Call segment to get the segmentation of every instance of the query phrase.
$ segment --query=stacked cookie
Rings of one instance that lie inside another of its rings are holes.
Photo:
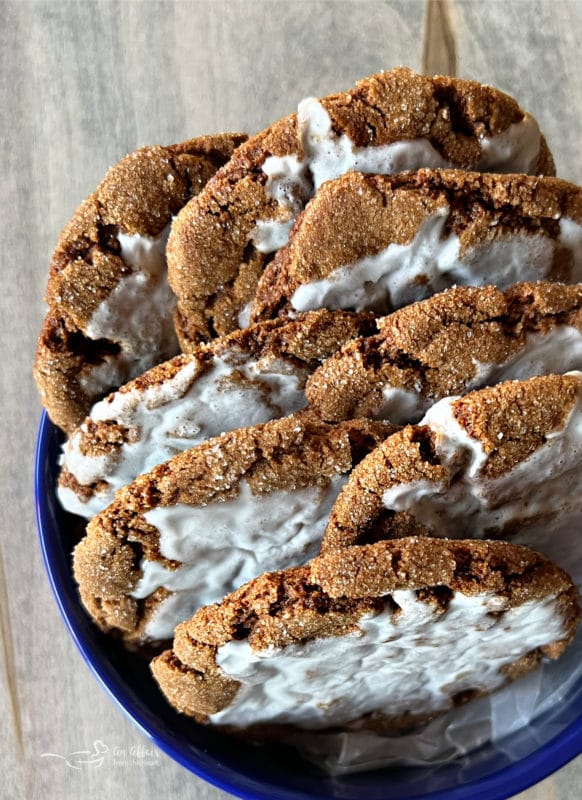
[[[577,523],[582,515],[582,309],[582,189],[554,177],[553,159],[534,119],[505,94],[476,82],[420,76],[399,68],[364,80],[348,93],[301,101],[298,112],[246,141],[240,134],[206,137],[169,148],[145,148],[119,163],[66,227],[50,267],[48,312],[39,342],[35,372],[50,417],[67,432],[58,491],[64,508],[91,520],[73,558],[81,599],[96,624],[132,647],[174,642],[152,661],[153,674],[172,706],[196,719],[264,739],[295,729],[403,731],[500,687],[564,651],[575,635],[580,616],[578,589],[565,571],[550,560],[558,541],[568,540],[575,559]]]

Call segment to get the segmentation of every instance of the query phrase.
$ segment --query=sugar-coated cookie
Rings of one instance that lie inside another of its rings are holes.
[[[572,548],[580,549],[578,520],[582,511],[582,372],[574,372],[503,383],[456,398],[445,398],[431,407],[419,425],[407,426],[386,439],[355,468],[334,505],[323,539],[323,550],[414,534],[454,538],[510,538],[516,535],[527,545],[529,536],[542,551],[544,542],[572,527]]]
[[[172,649],[152,661],[153,674],[171,705],[201,722],[242,731],[257,737],[282,735],[290,726],[311,730],[368,728],[383,731],[411,728],[471,699],[492,692],[534,668],[543,656],[558,658],[572,640],[580,617],[578,592],[566,574],[546,558],[524,547],[503,542],[448,541],[411,538],[330,552],[306,566],[259,577],[216,604],[202,609],[177,628]]]
[[[34,373],[43,403],[55,423],[68,432],[81,423],[94,401],[155,364],[176,354],[179,349],[173,326],[175,299],[167,283],[165,248],[171,220],[187,201],[196,194],[246,137],[241,134],[221,134],[214,136],[205,136],[167,147],[144,147],[131,153],[111,168],[94,193],[83,202],[64,229],[52,258],[46,295],[48,309],[38,341]]]
[[[303,563],[317,553],[330,510],[352,467],[395,429],[387,423],[356,420],[329,426],[311,412],[303,411],[285,418],[223,434],[172,458],[117,492],[114,502],[89,523],[86,537],[77,545],[74,556],[74,571],[85,607],[100,627],[118,634],[130,643],[170,639],[176,624],[186,619],[201,605],[215,601],[245,581],[265,571]]]
[[[396,69],[366,78],[349,91],[321,99],[309,98],[301,102],[297,113],[279,121],[244,144],[194,201],[188,204],[176,218],[168,244],[169,279],[178,299],[177,328],[182,346],[245,326],[258,281],[273,254],[287,242],[290,228],[310,197],[325,182],[353,170],[369,173],[391,173],[423,167],[457,167],[482,171],[554,174],[553,161],[535,120],[521,109],[513,99],[494,88],[466,80],[418,75],[407,69]]]
[[[380,333],[348,342],[337,354],[331,356],[308,380],[306,394],[311,406],[326,420],[338,420],[361,416],[388,419],[398,424],[417,422],[435,401],[499,382],[582,368],[582,284],[568,285],[546,282],[516,284],[503,292],[494,287],[456,287],[405,307],[376,321]]]
[[[252,321],[319,308],[371,309],[384,314],[454,285],[477,285],[492,284],[505,288],[519,280],[545,280],[582,281],[582,188],[562,180],[535,176],[485,174],[455,170],[424,170],[396,175],[366,175],[352,172],[324,185],[307,206],[293,230],[289,244],[280,250],[261,276],[252,306]]]
[[[372,313],[329,312],[322,310],[300,315],[292,321],[282,319],[261,323],[200,345],[187,355],[182,355],[156,366],[95,405],[89,415],[64,444],[58,490],[59,499],[66,510],[90,518],[112,502],[116,490],[178,453],[226,431],[257,424],[295,412],[306,405],[304,390],[306,379],[320,363],[347,341],[376,329]]]

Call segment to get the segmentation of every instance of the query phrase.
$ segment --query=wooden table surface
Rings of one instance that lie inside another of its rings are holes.
[[[0,193],[0,256],[7,279],[0,293],[3,354],[1,361],[2,485],[0,559],[0,798],[147,800],[162,797],[214,800],[228,796],[199,780],[148,744],[110,701],[84,665],[62,623],[44,573],[37,541],[32,498],[33,449],[40,407],[30,374],[34,348],[43,312],[43,296],[50,253],[61,228],[83,198],[91,192],[111,164],[138,145],[179,141],[194,135],[226,130],[256,131],[294,108],[299,98],[347,88],[359,77],[397,65],[475,78],[507,90],[538,117],[556,158],[559,176],[582,182],[582,76],[580,49],[582,38],[582,2],[425,2],[421,0],[239,0],[159,1],[0,0],[0,119],[2,158]],[[520,795],[521,800],[578,800],[582,795],[582,756],[551,777]],[[92,747],[97,739],[108,745],[110,757],[99,767],[70,768],[63,759],[43,757],[43,752],[64,755]]]

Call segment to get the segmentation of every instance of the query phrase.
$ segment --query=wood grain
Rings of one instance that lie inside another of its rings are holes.
[[[457,72],[508,88],[541,118],[564,175],[582,180],[578,151],[582,133],[582,75],[578,69],[582,16],[581,4],[554,2],[488,4],[485,16],[482,3],[448,2],[448,25],[421,0],[386,2],[379,0],[285,0],[114,1],[106,0],[0,0],[0,132],[3,145],[0,242],[5,279],[0,297],[2,424],[0,456],[4,503],[0,503],[0,637],[0,749],[3,769],[0,798],[75,798],[220,800],[228,795],[195,778],[158,751],[132,763],[131,748],[146,744],[136,729],[116,709],[83,664],[61,620],[44,574],[36,536],[32,498],[33,449],[40,408],[30,374],[35,342],[43,313],[42,299],[50,253],[61,227],[114,161],[141,144],[178,141],[197,134],[230,129],[255,131],[293,109],[301,96],[340,90],[369,73],[399,64],[439,71],[453,68],[451,53],[456,54]],[[575,800],[582,777],[580,758],[546,782],[520,796],[524,800]],[[99,741],[120,752],[118,765],[111,758],[100,767],[70,768],[61,756],[93,747]],[[432,26],[424,39],[425,20]]]
[[[582,92],[582,72],[580,68],[580,32],[582,28],[582,2],[557,0],[553,2],[489,0],[485,14],[481,3],[453,0],[450,4],[451,24],[455,32],[460,76],[472,78],[495,85],[517,97],[524,108],[534,113],[546,135],[555,158],[559,176],[578,183],[582,182],[582,162],[580,155]]]
[[[422,64],[422,70],[425,74],[434,75],[442,75],[457,76],[457,68],[456,38],[451,22],[450,8],[448,0],[432,0],[426,4],[426,14],[424,36],[424,44]]]

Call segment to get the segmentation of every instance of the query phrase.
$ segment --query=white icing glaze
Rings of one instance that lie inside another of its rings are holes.
[[[291,296],[291,304],[296,311],[306,311],[318,308],[366,310],[371,309],[379,313],[385,313],[423,299],[454,285],[481,285],[492,284],[505,288],[518,281],[534,281],[547,278],[553,266],[554,255],[557,248],[570,245],[574,263],[573,280],[582,272],[582,227],[571,220],[560,220],[561,232],[557,242],[542,234],[512,233],[468,250],[461,255],[459,238],[456,234],[442,235],[450,210],[444,206],[437,213],[426,218],[411,241],[403,245],[393,243],[378,253],[338,268],[325,278],[300,285]]]
[[[296,216],[313,193],[313,189],[307,173],[306,162],[301,160],[295,154],[281,157],[273,156],[267,157],[262,166],[262,170],[267,177],[266,189],[268,196],[275,200],[283,208],[288,210],[290,214]]]
[[[344,475],[336,475],[325,486],[312,486],[286,491],[281,490],[255,495],[246,481],[242,479],[238,497],[221,502],[213,502],[204,507],[194,507],[182,504],[155,508],[144,515],[148,523],[157,528],[160,534],[160,552],[166,558],[178,561],[183,565],[174,570],[168,569],[158,562],[141,561],[142,577],[133,593],[134,597],[145,598],[161,586],[175,593],[160,604],[147,624],[146,633],[152,639],[170,638],[176,625],[190,616],[197,607],[217,601],[243,583],[266,571],[272,571],[303,563],[316,554],[332,506],[346,479]]]
[[[267,176],[266,191],[268,196],[278,202],[282,216],[276,220],[259,221],[250,238],[261,252],[272,252],[287,243],[291,225],[308,200],[323,183],[351,171],[367,173],[387,174],[422,168],[443,168],[456,166],[444,158],[426,138],[419,138],[378,146],[356,147],[346,133],[339,135],[334,133],[329,114],[316,98],[305,98],[298,106],[298,127],[304,156],[301,160],[296,154],[281,157],[271,156],[264,161],[263,171]],[[538,125],[534,118],[527,113],[523,120],[510,126],[507,130],[495,136],[481,138],[482,157],[476,169],[499,172],[527,172],[535,166],[539,152],[540,134]]]
[[[96,494],[85,500],[78,494],[69,487],[57,486],[57,494],[59,501],[64,509],[68,512],[85,518],[90,519],[101,511],[110,501],[110,495],[102,493]]]
[[[452,411],[452,404],[458,397],[447,397],[436,403],[427,411],[420,424],[430,426],[435,433],[435,449],[445,464],[453,468],[463,466],[465,472],[469,478],[476,478],[487,460],[487,455],[480,441],[470,436],[464,427],[459,424]]]
[[[279,157],[273,156],[266,158],[262,166],[262,170],[267,176],[265,190],[268,197],[276,200],[279,207],[280,215],[278,219],[264,220],[259,220],[251,233],[251,238],[257,250],[264,253],[274,252],[282,247],[287,243],[291,229],[296,218],[312,195],[313,191],[307,168],[307,162],[299,160],[297,155]]]
[[[575,369],[582,369],[582,333],[577,329],[570,326],[558,325],[545,332],[529,333],[525,339],[523,348],[507,361],[497,364],[474,361],[476,369],[475,375],[465,389],[469,391],[508,380],[524,380],[534,376],[552,373],[562,373]],[[375,410],[374,417],[384,419],[388,419],[397,424],[405,424],[417,421],[433,402],[423,394],[421,384],[416,391],[406,390],[386,384],[382,389],[383,401],[381,406]]]
[[[85,455],[81,450],[86,427],[85,422],[65,445],[61,463],[83,486],[106,480],[107,486],[85,503],[71,491],[58,488],[59,499],[66,509],[84,516],[92,516],[112,502],[115,491],[174,455],[225,431],[257,424],[295,412],[305,405],[303,388],[306,377],[305,371],[284,359],[251,359],[239,349],[234,348],[220,356],[215,356],[209,369],[204,370],[203,366],[195,357],[166,382],[140,389],[116,392],[94,406],[90,418],[97,423],[111,421],[129,429],[130,441],[104,455]]]
[[[108,389],[115,388],[143,372],[157,362],[165,360],[180,351],[174,330],[172,317],[176,301],[168,285],[165,250],[170,228],[169,224],[159,236],[153,237],[120,233],[118,237],[121,249],[121,257],[132,269],[131,273],[121,279],[113,290],[95,311],[85,330],[86,335],[93,340],[104,338],[119,344],[121,349],[118,354],[106,357],[99,365],[88,368],[80,377],[80,383],[89,396],[99,395]]]
[[[442,485],[423,480],[394,486],[384,491],[383,506],[396,511],[411,511],[417,520],[432,529],[435,534],[452,538],[486,538],[510,523],[523,520],[525,537],[529,527],[535,530],[535,523],[526,523],[529,518],[542,517],[547,536],[551,535],[552,525],[560,526],[567,517],[582,510],[582,498],[579,489],[582,460],[582,404],[580,393],[564,427],[548,435],[545,442],[527,458],[502,475],[493,479],[485,478],[479,473],[488,458],[479,441],[469,436],[453,417],[451,405],[455,398],[445,398],[431,408],[422,422],[429,425],[436,433],[436,449],[444,464],[450,467],[454,478],[449,485]],[[582,373],[571,373],[582,378]]]
[[[536,647],[548,644],[564,635],[564,620],[553,596],[509,608],[502,597],[486,594],[471,596],[455,593],[445,613],[438,612],[434,606],[418,600],[414,591],[400,590],[391,595],[402,610],[394,617],[388,608],[376,615],[367,615],[360,620],[360,630],[348,635],[314,639],[297,645],[254,651],[246,640],[229,642],[218,648],[216,660],[224,673],[242,683],[231,704],[211,716],[212,723],[242,727],[264,722],[296,725],[308,729],[319,729],[348,723],[374,711],[391,716],[442,711],[450,706],[453,694],[474,689],[491,692],[507,681],[501,669]]]
[[[333,309],[352,308],[357,311],[371,309],[380,314],[424,298],[448,285],[439,286],[439,275],[449,273],[456,263],[459,246],[458,236],[441,237],[448,214],[448,208],[442,211],[426,219],[411,242],[404,245],[392,244],[375,255],[367,256],[350,265],[342,266],[323,279],[303,284],[296,289],[291,298],[291,306],[298,311],[326,308]],[[427,284],[415,284],[414,278],[433,272],[434,289]]]

